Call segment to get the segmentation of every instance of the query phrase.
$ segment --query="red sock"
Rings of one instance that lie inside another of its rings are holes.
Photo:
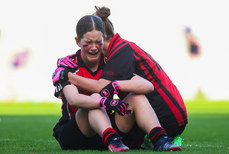
[[[159,141],[157,140],[164,136],[167,136],[167,134],[165,130],[163,129],[165,128],[159,127],[154,127],[150,132],[148,135],[148,136],[151,141],[153,145],[157,142],[155,141]]]
[[[102,140],[104,144],[105,145],[109,145],[114,137],[120,138],[118,137],[120,137],[116,131],[112,128],[108,128],[103,132],[102,136]]]

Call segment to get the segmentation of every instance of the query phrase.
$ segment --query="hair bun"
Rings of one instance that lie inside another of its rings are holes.
[[[110,15],[110,9],[106,7],[105,6],[100,8],[100,7],[95,6],[96,11],[96,15],[98,15],[104,22]]]

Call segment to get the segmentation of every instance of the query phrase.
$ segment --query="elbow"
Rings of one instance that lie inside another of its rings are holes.
[[[148,84],[147,89],[148,90],[147,93],[153,92],[154,90],[154,85],[150,82],[148,82],[147,86]]]
[[[146,93],[149,93],[154,91],[154,87],[153,84],[150,84],[146,90],[145,94]]]
[[[74,95],[68,96],[70,95],[66,96],[65,96],[67,101],[70,106],[74,107],[78,107],[79,103],[78,98],[77,100],[77,95],[78,94]]]
[[[150,92],[153,92],[154,91],[154,87],[152,83],[150,87]]]
[[[76,107],[76,104],[74,100],[72,99],[67,99],[68,102],[70,106],[75,107]]]
[[[153,92],[154,90],[154,85],[150,82],[148,80],[147,87],[147,93]]]

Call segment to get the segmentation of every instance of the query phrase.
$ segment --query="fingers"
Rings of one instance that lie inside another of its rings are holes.
[[[64,71],[65,69],[61,67],[58,67],[52,75],[52,77],[53,85],[56,86],[59,82],[60,84],[60,80],[61,81],[67,80],[66,76],[65,78],[64,75],[65,72]]]
[[[69,61],[67,61],[71,63],[73,68],[76,67],[78,67],[78,65],[71,60]]]
[[[118,112],[119,115],[124,116],[125,114],[122,109],[122,112],[120,108],[119,108],[117,112]]]
[[[79,66],[75,63],[74,63],[72,59],[70,59],[70,56],[66,56],[68,57],[59,58],[57,62],[57,66],[60,67],[64,67],[65,68],[69,67],[70,68],[75,68]]]
[[[72,64],[71,60],[69,61],[66,60],[65,64],[67,67],[74,68],[73,64]]]
[[[55,87],[57,85],[59,80],[59,76],[60,72],[56,71],[55,71],[52,76],[53,84]]]
[[[73,62],[72,60],[67,57],[67,58],[64,59],[63,62],[64,63],[68,66],[72,68],[74,68],[78,66],[78,65]]]
[[[129,103],[125,103],[126,107],[128,108],[129,107]]]
[[[59,63],[59,66],[61,66],[65,68],[71,67],[69,68],[74,68],[73,64],[72,64],[71,60],[69,60],[65,59]]]
[[[132,110],[127,110],[127,109],[129,105],[129,103],[121,102],[121,103],[118,109],[119,112],[118,113],[122,116],[126,115],[124,114],[128,114],[132,113]]]
[[[124,116],[126,114],[126,110],[125,107],[121,106],[120,105],[119,111],[120,111],[122,116]]]

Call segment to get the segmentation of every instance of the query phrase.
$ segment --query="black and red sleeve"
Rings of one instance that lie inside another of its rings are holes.
[[[127,80],[132,78],[135,71],[135,64],[134,60],[135,60],[130,47],[127,45],[117,51],[108,61],[103,70],[103,72],[100,78],[103,78],[111,81],[118,80]]]

